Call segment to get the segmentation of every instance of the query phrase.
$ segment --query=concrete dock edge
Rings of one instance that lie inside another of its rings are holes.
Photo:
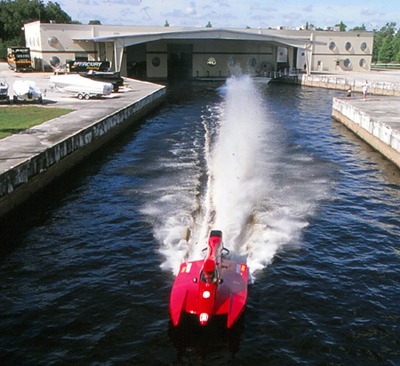
[[[366,80],[368,80],[369,87],[368,94],[400,97],[400,82],[397,81],[398,77],[393,79],[396,81],[390,81],[374,80],[371,75],[364,75],[365,79],[355,78],[353,74],[350,76],[329,75],[311,74],[313,75],[300,74],[297,83],[306,86],[323,88],[327,89],[343,91],[346,92],[350,86],[353,92],[362,93],[363,86]]]
[[[396,166],[400,167],[400,117],[398,114],[398,107],[400,104],[400,98],[388,98],[376,98],[365,101],[361,99],[353,100],[334,98],[332,108],[332,117],[343,124],[389,160],[393,162]]]
[[[143,97],[133,102],[127,101],[126,105],[79,129],[57,142],[38,151],[33,152],[30,156],[19,161],[13,166],[0,173],[0,218],[15,209],[30,197],[69,170],[88,156],[135,123],[139,119],[157,107],[164,101],[166,94],[166,87],[160,87],[150,92]],[[82,112],[77,110],[72,113],[78,114]]]

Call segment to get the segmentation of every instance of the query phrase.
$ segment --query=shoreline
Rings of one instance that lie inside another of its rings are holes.
[[[166,86],[137,81],[132,79],[125,79],[127,84],[125,91],[97,99],[79,100],[54,91],[46,93],[43,107],[60,107],[74,109],[70,113],[32,127],[20,133],[9,136],[0,140],[0,217],[12,212],[29,198],[44,188],[53,181],[71,169],[88,156],[132,126],[141,118],[155,109],[166,99]],[[38,73],[18,74],[14,78],[38,79],[41,84],[50,78],[49,74]]]

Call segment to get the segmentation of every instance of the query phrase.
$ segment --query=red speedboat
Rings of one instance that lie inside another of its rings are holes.
[[[230,328],[239,318],[245,307],[247,296],[248,269],[246,264],[231,261],[224,258],[224,253],[230,253],[227,249],[223,247],[222,236],[222,232],[214,229],[210,234],[207,250],[207,254],[205,259],[196,261],[181,263],[180,269],[173,286],[170,299],[170,312],[174,326],[179,324],[182,313],[192,314],[197,316],[201,325],[206,325],[212,316],[217,315],[227,315],[227,327]]]

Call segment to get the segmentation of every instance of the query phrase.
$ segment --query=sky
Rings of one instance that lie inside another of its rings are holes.
[[[86,24],[91,20],[98,20],[105,25],[164,26],[167,20],[170,26],[183,27],[205,27],[209,21],[213,28],[264,28],[281,26],[298,28],[308,23],[321,28],[332,26],[341,22],[347,25],[347,30],[365,24],[367,30],[379,29],[389,22],[396,22],[400,28],[400,8],[397,0],[338,0],[334,1],[330,0],[286,0],[281,2],[274,0],[150,0],[57,0],[61,8],[69,14],[73,19]]]

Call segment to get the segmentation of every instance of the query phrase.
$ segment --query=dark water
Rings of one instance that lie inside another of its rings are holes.
[[[400,365],[400,248],[399,241],[400,171],[330,117],[332,97],[341,95],[331,91],[270,84],[260,94],[251,94],[251,110],[244,111],[251,121],[246,121],[226,100],[228,94],[249,86],[237,84],[229,92],[206,88],[183,92],[135,129],[54,185],[49,193],[44,194],[1,225],[3,252],[0,262],[0,365]],[[203,247],[204,226],[216,224],[230,235],[234,256],[247,259],[252,273],[245,316],[232,333],[225,332],[218,325],[205,332],[170,333],[169,328],[169,294],[179,262],[184,258],[194,258]],[[214,171],[224,124],[226,141],[247,140],[245,146],[234,148],[245,153],[235,160],[241,163],[233,169],[237,179],[230,177],[232,164],[223,164]],[[224,221],[221,207],[226,200],[220,198],[232,186],[240,190],[233,195],[246,198],[247,205],[240,199],[228,199],[233,222]],[[218,182],[218,171],[224,173],[228,185],[213,196],[209,176],[215,171],[213,183]],[[241,130],[235,134],[240,123],[248,123],[249,131],[259,127],[257,138]],[[192,239],[187,243],[181,239],[185,226],[192,230]]]

